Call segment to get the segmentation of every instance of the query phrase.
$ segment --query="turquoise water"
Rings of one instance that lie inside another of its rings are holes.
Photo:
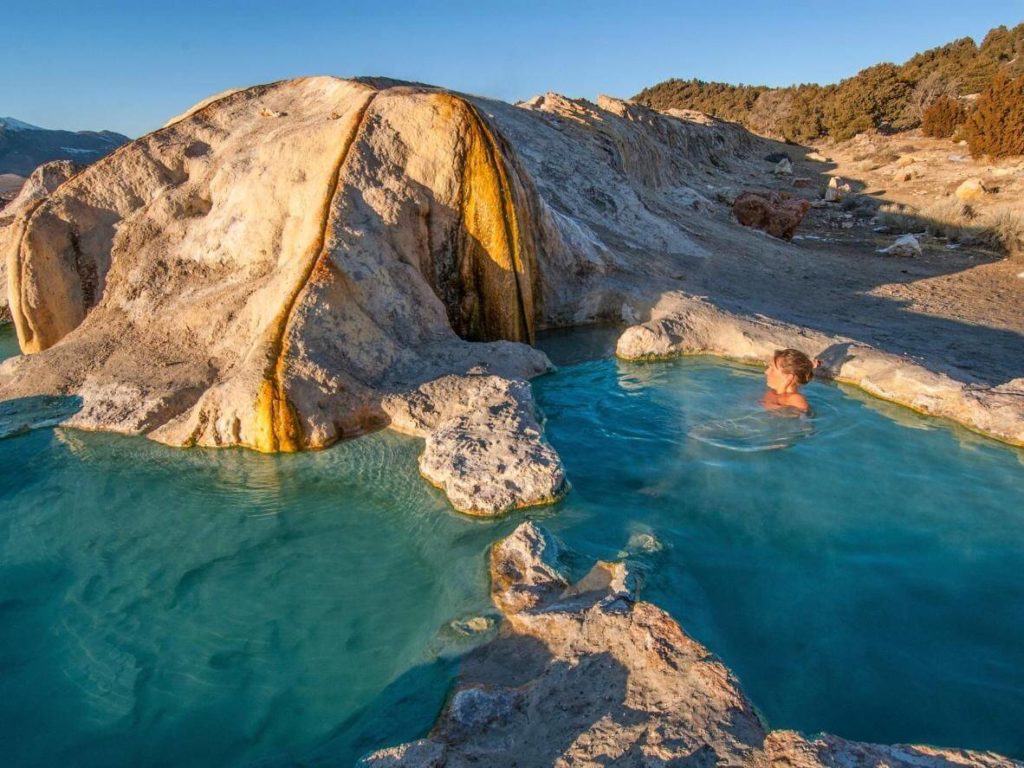
[[[1024,453],[849,390],[814,383],[805,390],[817,415],[809,421],[756,415],[764,376],[758,371],[700,358],[668,363],[627,366],[608,360],[580,364],[538,383],[550,439],[562,456],[575,490],[549,526],[575,549],[592,556],[615,558],[631,538],[634,564],[646,576],[643,596],[670,611],[684,627],[730,665],[771,725],[881,742],[918,742],[990,749],[1024,757],[1024,522]]]
[[[311,454],[268,457],[240,450],[176,450],[139,439],[56,428],[0,439],[0,750],[4,765],[275,766],[348,762],[372,748],[412,738],[430,728],[462,653],[478,640],[459,630],[457,620],[494,613],[486,596],[485,548],[525,517],[483,522],[457,515],[416,473],[417,440],[384,432]],[[564,503],[533,513],[580,553],[579,568],[590,558],[627,556],[643,578],[643,595],[665,607],[732,667],[772,725],[881,741],[925,741],[1024,753],[1019,724],[1024,716],[1024,553],[1023,454],[834,387],[813,384],[807,391],[817,414],[812,420],[765,419],[754,406],[762,388],[758,372],[702,360],[635,366],[602,360],[572,365],[535,383],[551,439],[567,465],[574,488]]]
[[[14,328],[12,324],[0,324],[0,360],[19,354],[19,349]]]

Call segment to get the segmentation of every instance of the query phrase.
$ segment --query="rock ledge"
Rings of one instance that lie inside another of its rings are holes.
[[[881,351],[868,345],[759,316],[746,316],[724,310],[702,299],[679,292],[665,293],[652,312],[652,320],[627,328],[618,341],[615,355],[624,360],[653,360],[693,354],[707,354],[766,364],[775,349],[793,347],[821,360],[818,375],[860,387],[868,393],[930,415],[947,418],[969,428],[1012,445],[1024,446],[1024,379],[1014,379],[993,388],[928,369],[909,358]]]

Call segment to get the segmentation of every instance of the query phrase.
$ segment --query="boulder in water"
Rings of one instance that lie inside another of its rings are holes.
[[[535,412],[529,384],[525,381],[478,374],[465,376],[448,376],[426,383],[409,393],[389,395],[384,399],[383,408],[389,414],[391,427],[404,433],[425,437],[426,445],[419,462],[420,473],[435,485],[443,489],[455,508],[470,515],[492,516],[523,507],[554,502],[566,491],[565,471],[558,455],[544,438]]]

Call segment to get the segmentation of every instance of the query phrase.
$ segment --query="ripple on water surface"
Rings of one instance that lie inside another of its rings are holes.
[[[344,761],[384,742],[411,738],[430,725],[453,673],[451,658],[467,640],[447,628],[452,619],[490,613],[482,560],[487,546],[509,523],[482,525],[451,513],[442,496],[422,482],[414,468],[419,442],[384,432],[321,452],[291,456],[266,456],[239,450],[175,450],[140,439],[56,429],[0,441],[0,710],[0,751],[13,765],[106,764],[245,765],[259,758],[275,765],[322,755]]]
[[[415,470],[420,441],[384,432],[308,455],[268,456],[240,450],[175,450],[140,439],[57,428],[0,439],[0,751],[8,765],[286,765],[323,760],[345,764],[372,748],[412,738],[430,728],[454,672],[452,659],[471,642],[472,617],[491,615],[485,574],[485,548],[524,517],[488,522],[458,516]],[[878,741],[928,741],[1024,754],[1019,725],[1024,714],[1024,622],[1021,453],[829,385],[809,386],[812,420],[766,420],[754,407],[762,389],[757,371],[699,360],[631,366],[606,360],[569,366],[535,383],[550,437],[566,463],[574,489],[559,506],[538,512],[580,555],[581,570],[594,557],[628,557],[645,580],[644,595],[662,605],[731,665],[772,724]]]

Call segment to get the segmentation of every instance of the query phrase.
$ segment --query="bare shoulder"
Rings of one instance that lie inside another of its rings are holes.
[[[799,393],[792,393],[794,394],[787,395],[785,405],[792,408],[798,409],[805,412],[809,410],[809,403],[803,394]]]

